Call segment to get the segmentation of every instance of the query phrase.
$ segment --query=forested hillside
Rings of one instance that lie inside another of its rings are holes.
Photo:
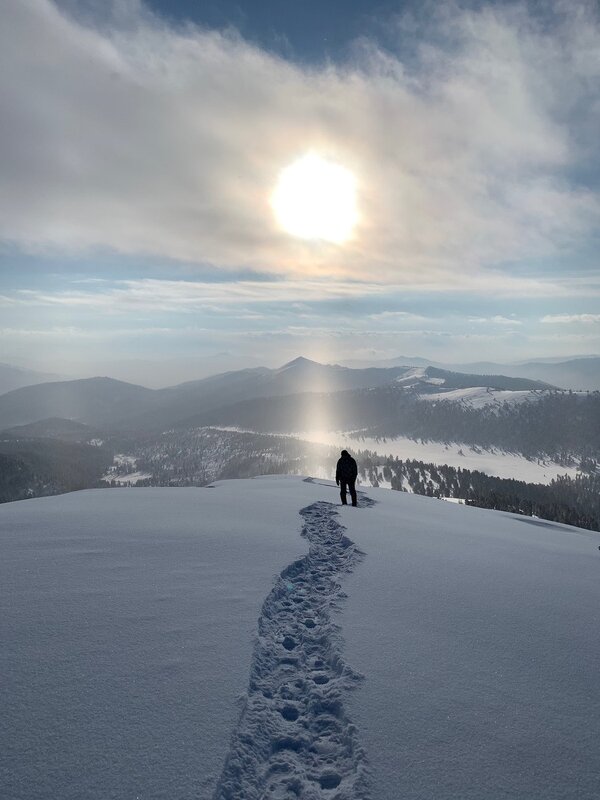
[[[455,441],[487,447],[499,447],[510,451],[519,452],[530,458],[547,457],[559,463],[570,464],[574,458],[597,460],[600,453],[600,392],[584,394],[557,392],[542,394],[533,402],[476,408],[470,408],[462,404],[441,401],[425,403],[414,402],[379,391],[382,415],[378,424],[370,428],[370,432],[382,436],[404,435],[441,441]]]
[[[290,437],[201,428],[196,430],[172,431],[140,443],[132,450],[131,463],[118,480],[113,480],[112,485],[127,484],[127,472],[147,474],[145,479],[131,481],[136,486],[203,486],[215,480],[279,473],[316,475],[333,478],[339,452],[337,448],[309,443]],[[600,531],[600,476],[596,473],[580,476],[574,479],[563,477],[544,485],[493,477],[479,471],[383,456],[369,451],[356,449],[362,485],[385,485],[394,489],[434,497],[460,498],[469,504],[540,517]]]
[[[113,456],[111,451],[104,448],[75,443],[69,443],[53,440],[30,440],[0,441],[0,503],[40,496],[51,495],[87,488],[99,485],[102,475],[112,462]]]
[[[197,425],[231,425],[262,432],[310,431],[316,429],[358,431],[357,435],[386,437],[401,436],[446,442],[451,441],[489,448],[493,447],[521,453],[530,458],[548,458],[563,464],[572,463],[573,459],[597,459],[600,452],[600,392],[581,394],[561,392],[538,393],[528,402],[473,408],[460,403],[438,400],[419,401],[414,395],[392,386],[323,395],[309,394],[259,399],[215,410],[194,420]]]
[[[600,474],[581,475],[574,478],[563,476],[556,478],[549,484],[535,484],[490,476],[480,472],[411,460],[403,460],[391,458],[383,459],[380,455],[361,451],[359,455],[361,476],[368,483],[377,487],[381,483],[390,484],[392,489],[434,497],[462,499],[469,505],[538,517],[593,530],[600,530]]]

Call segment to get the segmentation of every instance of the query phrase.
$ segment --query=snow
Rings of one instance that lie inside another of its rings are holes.
[[[349,597],[343,616],[346,661],[367,676],[363,686],[349,698],[349,712],[363,738],[373,774],[373,797],[379,800],[511,798],[587,798],[598,797],[600,713],[597,666],[600,650],[597,628],[600,587],[598,579],[600,535],[550,522],[444,503],[417,496],[369,490],[379,504],[362,517],[343,515],[348,535],[367,556],[343,586]]]
[[[446,379],[442,378],[430,377],[426,375],[426,368],[422,367],[418,367],[409,370],[395,380],[395,383],[405,386],[406,388],[414,386],[419,383],[423,383],[438,386],[444,385]]]
[[[501,405],[505,403],[518,404],[539,399],[541,395],[540,391],[524,390],[497,390],[486,387],[470,387],[465,388],[420,395],[418,399],[429,402],[460,402],[473,408],[481,408],[491,405]]]
[[[338,580],[353,569],[363,555],[344,534],[344,529],[337,520],[337,513],[330,503],[319,501],[301,510],[304,521],[303,534],[310,543],[309,553],[283,570],[263,606],[258,623],[258,635],[251,666],[248,692],[215,797],[221,800],[261,797],[289,797],[291,789],[295,797],[322,798],[321,790],[338,789],[348,797],[364,797],[369,786],[366,755],[358,740],[356,729],[344,710],[344,697],[361,678],[344,660],[338,626],[332,621],[332,613],[343,596]]]
[[[359,509],[340,507],[337,489],[330,482],[272,475],[266,478],[217,482],[212,488],[95,490],[0,505],[0,582],[3,610],[2,672],[6,692],[0,730],[6,769],[0,781],[0,795],[12,800],[129,797],[213,800],[299,797],[393,800],[400,798],[575,798],[596,796],[599,767],[600,705],[596,679],[600,644],[595,632],[600,598],[598,534],[552,523],[453,504],[404,493],[369,488],[372,508],[361,495]]]
[[[94,490],[0,505],[0,585],[3,613],[3,643],[0,668],[5,689],[0,734],[6,771],[0,781],[0,796],[14,800],[55,797],[67,800],[115,797],[175,798],[211,798],[240,711],[235,701],[247,688],[253,637],[262,605],[280,571],[307,552],[306,542],[300,536],[300,507],[331,496],[331,489],[284,478],[276,480],[226,482],[215,489],[144,489]]]
[[[478,470],[489,475],[535,483],[549,484],[556,476],[566,474],[574,478],[578,473],[576,467],[565,467],[550,461],[544,462],[530,461],[521,455],[496,449],[492,451],[459,443],[423,442],[403,437],[380,439],[368,437],[353,438],[349,433],[320,431],[316,431],[309,434],[299,434],[299,438],[341,448],[346,448],[352,452],[360,450],[368,450],[383,456],[389,455],[405,460],[409,459],[451,466],[471,470]]]
[[[134,467],[136,464],[136,459],[133,455],[121,454],[115,454],[113,460],[115,466],[125,467],[129,466]]]
[[[102,479],[109,482],[113,481],[120,485],[129,485],[136,486],[137,481],[152,478],[152,473],[137,471],[129,473],[125,473],[113,472],[109,470],[103,477]]]
[[[135,456],[120,453],[113,456],[113,464],[102,477],[102,480],[115,483],[122,486],[135,486],[138,481],[152,478],[152,473],[137,470],[137,460]]]
[[[384,457],[391,456],[406,460],[413,460],[471,470],[477,470],[492,476],[534,483],[548,484],[559,475],[574,477],[579,473],[577,467],[566,467],[550,460],[540,461],[529,460],[519,453],[512,453],[497,448],[490,450],[477,446],[453,442],[418,441],[402,436],[396,437],[376,438],[358,435],[354,432],[315,430],[308,432],[265,434],[261,435],[287,436],[311,443],[334,447],[339,450],[346,449],[355,453],[360,450],[368,450]],[[255,431],[235,427],[213,426],[215,430],[231,431],[243,433],[255,433]],[[316,468],[315,477],[330,477],[328,470]]]

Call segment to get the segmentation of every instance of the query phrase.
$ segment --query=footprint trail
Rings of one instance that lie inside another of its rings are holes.
[[[248,689],[243,708],[213,800],[325,800],[365,800],[369,797],[367,760],[354,727],[344,709],[344,697],[362,678],[343,661],[340,630],[331,617],[345,596],[338,582],[343,575],[351,572],[363,555],[345,535],[334,506],[326,502],[317,502],[299,511],[304,520],[302,533],[310,542],[309,553],[283,570],[263,605],[258,623],[258,638],[253,652]],[[373,505],[373,501],[362,496],[361,506]]]

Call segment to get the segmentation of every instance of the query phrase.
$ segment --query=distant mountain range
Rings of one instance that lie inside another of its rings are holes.
[[[19,425],[0,432],[0,437],[8,439],[53,439],[74,442],[87,442],[99,436],[95,430],[88,425],[73,420],[56,417],[52,417],[23,425]]]
[[[154,390],[105,377],[48,383],[17,389],[0,396],[0,431],[43,421],[47,429],[53,417],[70,420],[104,430],[132,433],[165,430],[172,427],[227,418],[229,424],[237,424],[232,408],[239,409],[248,403],[261,410],[261,399],[310,394],[314,396],[390,387],[394,391],[409,391],[419,394],[481,385],[500,390],[545,390],[553,387],[539,381],[495,375],[480,376],[450,372],[431,367],[417,369],[404,365],[356,369],[335,365],[325,365],[300,357],[278,369],[256,368],[230,372],[164,389]],[[245,412],[240,414],[240,420],[248,416]],[[289,402],[290,408],[299,404]],[[262,420],[263,429],[268,420]],[[224,415],[223,409],[231,409]]]
[[[48,382],[61,380],[61,376],[50,373],[44,373],[18,367],[4,363],[0,363],[0,395],[13,390],[26,386]]]
[[[385,361],[371,361],[357,360],[343,362],[352,368],[379,367],[391,367],[402,364],[424,367],[431,366],[456,372],[478,374],[478,375],[499,374],[511,377],[519,377],[542,381],[566,389],[578,391],[600,391],[600,356],[584,356],[567,359],[546,359],[508,364],[503,364],[494,362],[448,363],[437,362],[418,357],[399,356]]]
[[[459,443],[475,453],[499,451],[498,459],[507,453],[535,460],[572,470],[577,464],[584,473],[595,476],[600,466],[600,393],[566,392],[541,381],[504,375],[457,372],[430,366],[397,365],[356,369],[299,358],[275,370],[262,367],[229,372],[157,390],[105,377],[51,382],[23,387],[0,395],[0,502],[100,485],[101,479],[169,485],[202,485],[216,477],[243,477],[275,471],[297,472],[301,464],[317,465],[324,445],[341,430],[348,433],[355,449],[363,445],[381,465],[403,471],[386,451],[386,441],[400,437],[417,442]],[[401,445],[400,458],[411,460]],[[415,491],[430,491],[417,484]]]

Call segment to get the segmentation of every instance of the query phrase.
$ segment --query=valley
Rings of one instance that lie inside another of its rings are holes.
[[[428,365],[355,369],[298,358],[278,369],[255,368],[226,373],[157,391],[107,378],[37,384],[0,395],[0,453],[4,460],[0,497],[4,501],[99,486],[204,486],[215,480],[270,474],[310,475],[332,479],[340,449],[347,448],[359,459],[361,484],[487,504],[490,492],[495,496],[495,508],[536,509],[592,528],[600,524],[585,481],[596,479],[600,449],[600,393],[566,390],[527,378],[452,372]],[[552,509],[548,493],[560,480],[568,488],[561,501],[561,509]],[[450,470],[453,480],[441,479],[439,470]]]

